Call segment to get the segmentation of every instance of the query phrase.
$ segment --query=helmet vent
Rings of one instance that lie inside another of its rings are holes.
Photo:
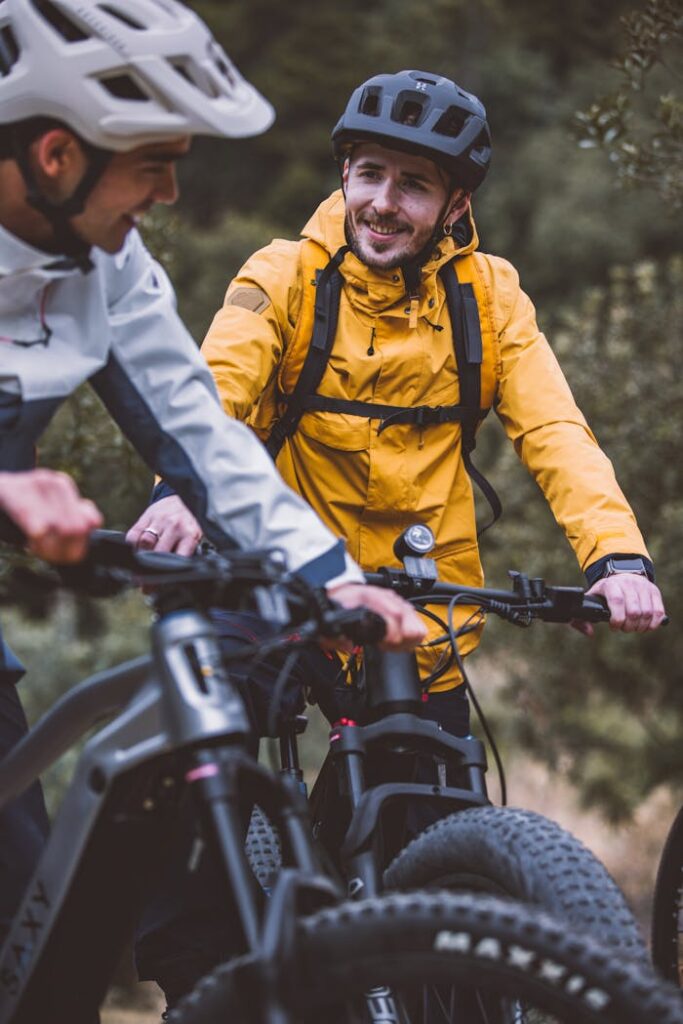
[[[434,127],[435,132],[442,135],[454,137],[458,137],[462,131],[469,117],[468,113],[456,107],[452,106],[444,113]]]
[[[217,58],[217,66],[222,75],[223,75],[232,87],[235,87],[237,83],[233,70],[227,61],[221,58]]]
[[[0,31],[0,76],[4,76],[8,75],[19,57],[19,48],[12,30],[9,26],[5,26]]]
[[[144,30],[144,25],[137,21],[129,15],[124,13],[110,5],[102,3],[98,5],[100,9],[110,16],[116,19],[130,28],[136,30]]]
[[[380,103],[380,89],[370,88],[365,90],[361,99],[360,108],[360,113],[369,116],[378,116]]]
[[[227,55],[224,51],[215,41],[209,48],[209,53],[217,70],[227,81],[232,88],[236,88],[237,84],[237,78],[233,67]]]
[[[83,30],[54,5],[50,0],[31,0],[34,7],[59,35],[65,42],[77,42],[86,40],[88,37]]]
[[[110,95],[116,98],[124,100],[143,101],[149,101],[149,96],[145,94],[131,76],[123,74],[99,80],[102,87],[104,87]]]
[[[423,103],[413,98],[407,98],[395,106],[394,119],[401,124],[409,126],[417,126],[422,119],[424,110]]]
[[[491,139],[488,131],[485,127],[479,134],[473,144],[471,155],[473,159],[485,165],[490,160],[491,148]]]
[[[191,61],[183,60],[176,60],[170,62],[175,71],[189,84],[194,88],[200,91],[202,94],[211,98],[216,98],[218,93],[215,87],[207,75],[194,65]]]

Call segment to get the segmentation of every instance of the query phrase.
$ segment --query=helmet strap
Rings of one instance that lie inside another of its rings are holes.
[[[112,157],[111,152],[92,145],[79,138],[79,142],[87,158],[87,168],[74,193],[64,201],[57,203],[45,196],[37,182],[28,157],[28,148],[15,133],[13,137],[13,154],[26,185],[26,201],[49,222],[53,230],[55,241],[60,252],[74,261],[84,275],[94,268],[90,255],[91,246],[75,231],[70,222],[72,218],[83,212],[89,196],[100,179]]]

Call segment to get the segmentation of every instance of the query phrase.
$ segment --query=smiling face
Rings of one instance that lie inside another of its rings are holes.
[[[86,242],[109,253],[114,253],[120,250],[128,233],[155,203],[173,204],[178,196],[175,165],[190,149],[190,139],[184,137],[176,140],[139,147],[129,152],[114,155],[88,198],[84,211],[72,219],[73,228]]]
[[[401,265],[418,255],[444,220],[454,220],[464,213],[470,198],[460,188],[451,193],[444,172],[428,158],[389,149],[374,143],[358,144],[344,167],[343,178],[345,193],[347,234],[352,250],[367,266],[379,269],[390,269]]]

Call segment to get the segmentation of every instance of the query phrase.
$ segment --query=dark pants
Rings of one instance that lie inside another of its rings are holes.
[[[0,943],[4,942],[10,924],[33,873],[46,841],[49,825],[40,785],[36,783],[19,797],[11,801],[0,813]],[[27,733],[27,723],[15,685],[23,671],[4,644],[0,633],[0,759]]]
[[[138,972],[142,980],[154,979],[164,991],[169,1006],[173,1006],[208,971],[237,952],[224,886],[219,869],[207,847],[203,848],[201,857],[197,862],[197,828],[189,807],[187,818],[179,829],[176,847],[171,853],[169,865],[140,922],[136,952]],[[303,709],[302,690],[314,698],[330,722],[345,714],[354,717],[352,707],[347,704],[347,690],[341,678],[342,663],[336,655],[316,648],[304,652],[278,702],[281,717],[285,720]],[[233,665],[231,673],[241,689],[256,736],[267,735],[273,692],[286,654],[257,664],[257,667]],[[446,731],[462,737],[469,732],[468,702],[460,690],[431,695],[423,707],[423,717],[439,722]],[[214,621],[221,634],[224,651],[230,653],[262,637],[268,628],[256,616],[216,613]]]

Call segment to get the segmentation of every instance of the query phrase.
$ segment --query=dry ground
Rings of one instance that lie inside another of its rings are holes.
[[[159,1024],[161,1009],[157,1011],[114,1008],[102,1011],[101,1024]]]
[[[118,998],[115,1005],[111,1000],[103,1010],[101,1016],[101,1024],[159,1024],[162,1010],[165,1004],[156,985],[149,983],[141,983],[131,993],[138,1005],[129,1008],[120,1005]]]

